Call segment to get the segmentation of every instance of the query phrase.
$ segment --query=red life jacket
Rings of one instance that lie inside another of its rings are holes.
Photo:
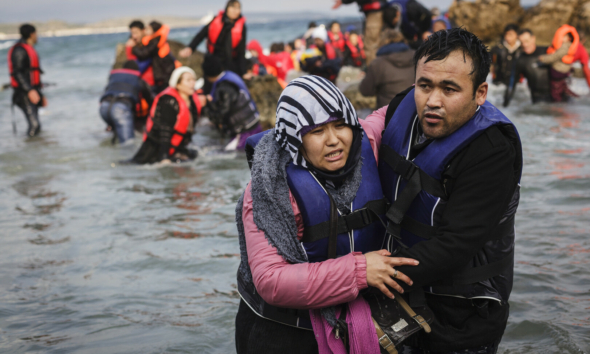
[[[13,66],[12,61],[12,54],[15,47],[20,46],[25,49],[29,58],[30,64],[30,82],[31,86],[36,87],[40,87],[41,85],[40,75],[41,71],[39,63],[39,58],[37,53],[34,48],[30,45],[25,43],[19,42],[9,49],[8,54],[8,63],[9,71],[11,78],[11,86],[14,88],[18,88],[19,86],[18,82],[14,78]]]
[[[271,54],[270,59],[272,60],[277,73],[275,76],[282,80],[285,80],[288,72],[294,68],[293,61],[290,54],[286,52],[275,53]]]
[[[329,40],[332,45],[336,48],[342,52],[344,52],[345,46],[345,40],[343,35],[341,31],[339,34],[339,39],[337,40],[334,39],[335,36],[334,35],[330,30],[328,33]]]
[[[155,81],[153,75],[153,69],[151,64],[142,74],[141,72],[140,78],[146,82],[149,86],[155,86]],[[126,47],[126,51],[127,59],[130,60],[137,60],[137,58],[132,52],[133,47]]]
[[[180,95],[176,89],[172,87],[168,87],[163,91],[154,99],[149,116],[146,123],[146,132],[144,132],[143,141],[147,139],[149,133],[153,127],[153,119],[160,98],[165,95],[169,95],[173,97],[177,100],[179,107],[179,111],[174,128],[174,131],[171,140],[171,147],[169,151],[169,155],[173,155],[184,139],[186,135],[190,121],[190,111],[184,100]],[[191,96],[197,108],[197,113],[200,115],[202,108],[196,92]],[[195,120],[199,117],[193,117]]]
[[[357,46],[354,46],[350,41],[348,37],[347,36],[346,44],[349,49],[351,52],[351,56],[354,62],[355,66],[359,66],[359,68],[362,64],[362,59],[366,59],[366,55],[364,49],[364,44],[360,36],[356,36],[358,37],[358,42]]]
[[[325,52],[326,58],[330,60],[335,59],[337,58],[336,53],[334,47],[329,43],[325,43]]]
[[[208,34],[208,40],[207,47],[209,53],[213,54],[215,50],[215,45],[222,30],[224,25],[223,21],[224,11],[220,11],[217,17],[216,16],[209,25]],[[245,17],[239,17],[234,24],[233,28],[231,29],[232,43],[232,47],[235,51],[231,54],[235,57],[237,54],[235,50],[239,44],[242,39],[243,33],[243,29],[246,21]]]

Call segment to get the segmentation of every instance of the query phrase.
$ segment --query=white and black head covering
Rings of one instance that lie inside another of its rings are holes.
[[[335,85],[325,78],[310,75],[295,79],[289,83],[280,96],[277,107],[276,116],[275,133],[278,144],[290,153],[294,164],[304,167],[308,167],[306,162],[299,152],[302,141],[301,128],[320,125],[332,118],[343,118],[345,123],[360,130],[362,139],[362,130],[355,110],[351,103]]]

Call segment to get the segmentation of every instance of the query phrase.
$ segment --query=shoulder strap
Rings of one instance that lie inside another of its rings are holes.
[[[385,129],[386,129],[395,112],[402,101],[406,96],[414,87],[412,86],[407,89],[399,93],[391,100],[386,113],[385,124]]]

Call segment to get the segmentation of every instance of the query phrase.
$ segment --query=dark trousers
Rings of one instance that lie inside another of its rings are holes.
[[[38,105],[32,104],[29,99],[27,93],[23,91],[18,90],[13,93],[13,103],[22,110],[28,123],[28,128],[27,135],[31,137],[35,136],[40,132],[41,126],[39,120],[38,109]]]
[[[235,341],[236,343],[236,350],[238,354],[259,354],[270,353],[293,354],[313,354],[319,352],[318,345],[314,335],[313,331],[296,328],[265,319],[259,316],[251,310],[245,302],[241,299],[235,323],[236,327]]]

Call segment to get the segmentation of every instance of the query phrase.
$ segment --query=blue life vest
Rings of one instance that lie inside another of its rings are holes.
[[[211,90],[210,94],[215,100],[215,96],[214,94],[219,83],[226,81],[230,82],[235,85],[246,95],[250,102],[254,111],[258,112],[256,105],[252,98],[246,85],[241,77],[233,72],[226,69],[223,76],[213,84]]]
[[[101,98],[101,102],[105,97],[127,98],[132,100],[136,104],[138,104],[140,88],[140,75],[139,71],[127,69],[116,69],[111,71],[109,78],[109,82]]]
[[[393,247],[410,247],[429,238],[434,237],[448,197],[441,180],[443,173],[454,156],[492,126],[510,125],[516,131],[512,122],[501,112],[487,101],[482,105],[471,119],[456,131],[447,137],[435,140],[422,150],[411,162],[407,160],[411,146],[417,132],[417,116],[413,90],[407,94],[395,112],[384,133],[380,153],[379,171],[385,197],[394,205],[404,205],[404,210],[388,211],[388,231],[397,229],[398,239],[389,237]],[[427,291],[438,294],[450,295],[468,298],[488,298],[503,302],[507,300],[512,287],[514,247],[514,214],[518,205],[519,191],[517,186],[513,199],[497,229],[497,237],[485,245],[482,251],[486,253],[487,265],[474,260],[463,270],[442,285],[427,287]],[[403,193],[409,194],[412,187],[407,185],[419,174],[418,188],[414,190],[413,199],[403,201]],[[522,158],[519,138],[516,132],[514,143],[518,155],[522,172]]]
[[[152,64],[153,59],[151,58],[147,58],[149,59],[141,60],[137,59],[135,60],[138,65],[140,73],[143,74]]]
[[[241,77],[230,71],[225,71],[221,77],[213,85],[210,93],[215,103],[216,99],[216,91],[219,84],[223,82],[229,82],[239,89],[239,95],[235,102],[231,103],[231,110],[226,117],[216,119],[223,119],[223,121],[216,121],[212,118],[212,122],[223,131],[230,133],[230,137],[240,133],[251,130],[256,127],[259,122],[259,114],[255,103],[251,96],[247,87]]]
[[[360,252],[365,253],[382,249],[385,244],[386,238],[385,229],[376,214],[383,218],[387,206],[382,193],[375,156],[369,141],[365,134],[362,141],[362,180],[351,206],[351,212],[345,216],[340,213],[338,224],[339,233],[337,237],[337,257],[346,255],[352,252]],[[301,243],[307,254],[309,262],[320,262],[328,259],[329,228],[331,205],[330,198],[324,188],[308,169],[295,165],[291,162],[286,168],[288,185],[291,192],[295,198],[301,213],[304,225],[304,233]],[[289,325],[302,328],[312,329],[306,311],[283,309],[279,309],[268,304],[257,294],[253,286],[246,284],[238,275],[238,291],[250,308],[263,317]],[[262,137],[270,131],[266,131],[249,137],[246,143],[246,149],[250,163],[256,146]]]

